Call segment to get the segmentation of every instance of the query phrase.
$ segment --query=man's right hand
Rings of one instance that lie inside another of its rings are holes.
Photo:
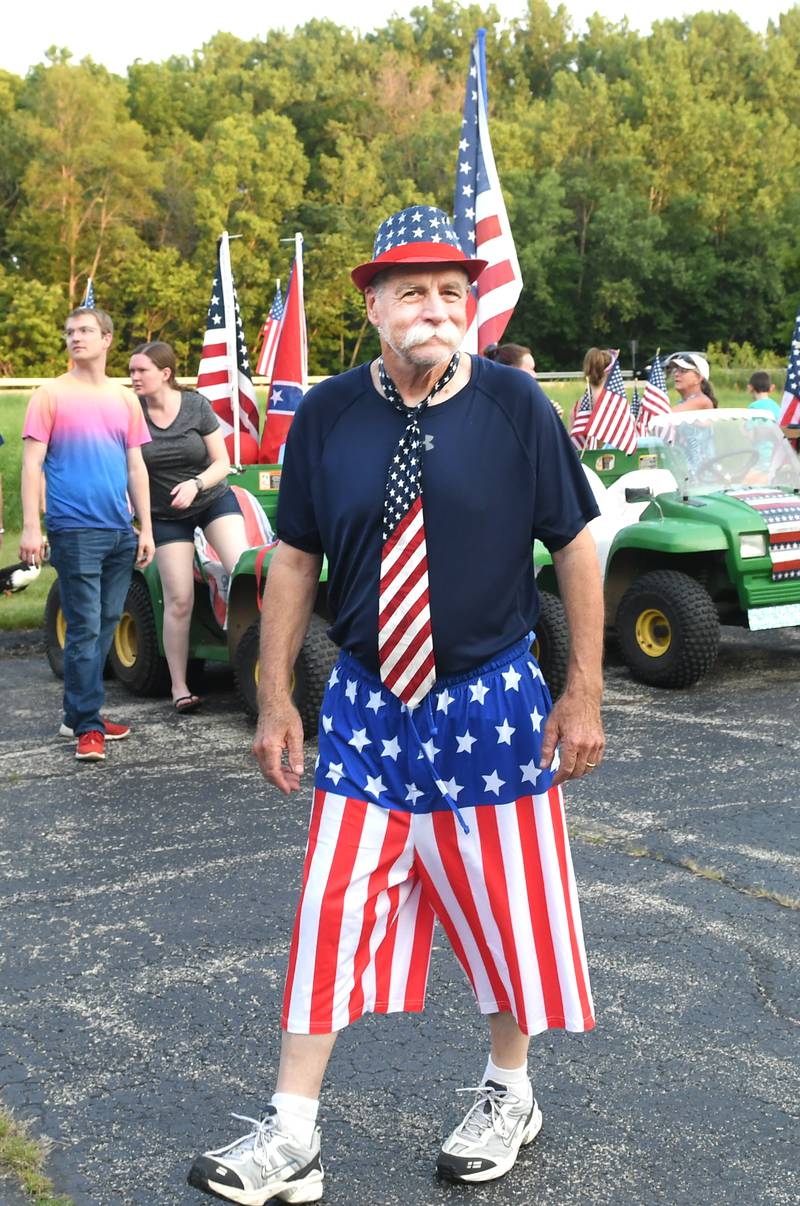
[[[261,704],[256,734],[253,745],[253,752],[266,779],[287,795],[299,789],[303,768],[303,728],[300,716],[288,694]],[[283,761],[283,750],[287,752],[287,762]]]
[[[45,542],[40,529],[37,525],[36,527],[24,527],[21,536],[19,550],[19,560],[27,565],[40,566],[44,558]]]

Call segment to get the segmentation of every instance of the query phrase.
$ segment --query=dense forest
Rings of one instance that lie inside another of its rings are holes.
[[[374,347],[347,270],[370,255],[375,227],[392,210],[418,201],[452,208],[458,135],[470,40],[479,26],[486,26],[491,134],[526,286],[507,335],[533,345],[542,368],[575,367],[588,344],[623,345],[637,337],[641,348],[748,344],[785,356],[800,298],[800,6],[789,10],[761,36],[734,15],[708,13],[656,23],[647,37],[596,16],[577,35],[564,8],[530,0],[525,18],[501,23],[495,8],[438,1],[363,37],[325,20],[247,41],[222,32],[188,56],[132,64],[123,78],[56,47],[23,78],[0,70],[0,372],[16,376],[51,372],[64,364],[56,333],[68,306],[80,301],[88,274],[94,275],[97,303],[112,312],[118,332],[111,364],[120,371],[135,340],[161,337],[174,342],[187,372],[195,372],[219,231],[229,229],[239,298],[251,347],[272,298],[275,277],[287,278],[292,248],[280,241],[301,229],[306,239],[306,297],[311,373],[344,369]]]

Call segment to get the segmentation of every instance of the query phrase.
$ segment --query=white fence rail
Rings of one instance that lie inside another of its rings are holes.
[[[22,378],[0,377],[0,392],[29,391],[49,382],[53,378],[46,377]],[[537,372],[539,381],[583,381],[583,374],[578,371],[547,371]],[[197,377],[182,376],[179,381],[185,386],[197,386]],[[258,387],[265,387],[269,385],[270,377],[254,377],[253,382]],[[327,379],[327,375],[309,377],[309,384],[313,385]],[[130,377],[115,377],[110,379],[124,385],[130,386]],[[623,378],[632,379],[633,375],[630,371],[623,370]]]

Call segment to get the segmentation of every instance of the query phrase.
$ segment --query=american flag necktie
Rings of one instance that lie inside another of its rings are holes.
[[[428,567],[422,499],[421,455],[423,441],[418,420],[432,400],[450,381],[458,368],[460,354],[456,351],[445,371],[425,398],[413,408],[406,406],[381,357],[379,361],[379,377],[384,394],[393,407],[407,418],[407,423],[389,467],[384,500],[379,598],[378,647],[381,681],[410,708],[415,707],[431,689],[436,677],[430,610]]]

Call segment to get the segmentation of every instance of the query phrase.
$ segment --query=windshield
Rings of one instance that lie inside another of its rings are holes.
[[[727,417],[724,411],[705,411],[675,416],[650,429],[665,443],[665,463],[674,475],[680,490],[692,495],[703,494],[747,486],[769,486],[800,490],[800,462],[778,425],[770,416],[747,412]]]

